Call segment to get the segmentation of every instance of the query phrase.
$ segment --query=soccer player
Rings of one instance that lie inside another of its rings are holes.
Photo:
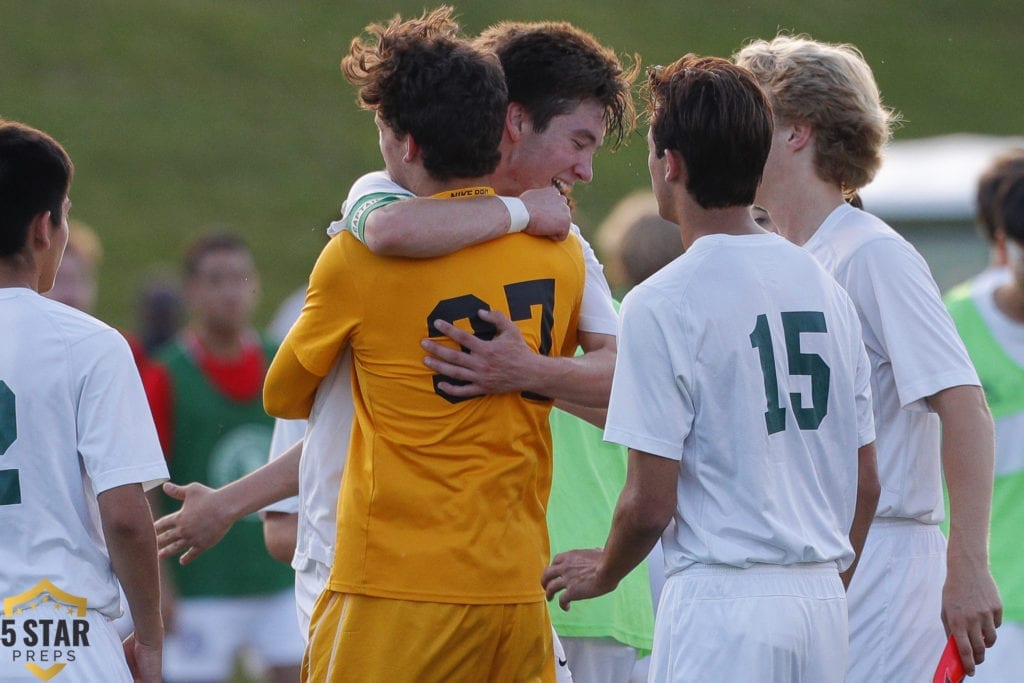
[[[153,423],[128,344],[117,331],[82,312],[39,295],[51,289],[69,237],[68,213],[73,164],[64,149],[47,134],[16,122],[0,121],[0,324],[9,334],[0,351],[0,522],[5,539],[0,549],[0,580],[5,606],[0,680],[36,680],[62,673],[61,681],[159,681],[163,639],[155,537],[144,491],[168,478]],[[135,626],[135,632],[121,645],[112,621],[123,613],[117,582],[122,585]]]
[[[844,681],[847,647],[844,583],[868,528],[877,496],[868,365],[855,310],[848,296],[809,254],[757,226],[749,211],[773,137],[771,107],[751,74],[725,60],[687,55],[669,67],[649,69],[649,168],[661,215],[679,226],[685,253],[632,290],[623,301],[620,344],[604,437],[631,448],[627,477],[604,548],[558,554],[542,578],[549,598],[558,594],[561,606],[609,592],[649,552],[661,533],[668,575],[656,618],[650,681]]]
[[[769,211],[782,234],[814,255],[848,292],[856,305],[872,367],[872,384],[882,494],[857,573],[849,593],[851,648],[849,681],[918,681],[930,677],[947,638],[944,629],[956,637],[965,669],[970,675],[994,641],[1001,616],[1000,599],[988,567],[988,534],[993,475],[993,425],[976,372],[942,302],[925,261],[910,244],[880,220],[844,201],[870,181],[881,162],[883,146],[889,139],[893,114],[883,105],[871,69],[854,46],[821,43],[804,36],[779,36],[770,41],[756,40],[740,50],[734,59],[757,75],[773,103],[776,124],[771,153],[756,200]],[[938,526],[943,517],[941,473],[945,475],[950,501],[949,547]]]
[[[511,103],[500,143],[506,159],[488,179],[495,188],[511,194],[526,190],[521,196],[529,216],[526,234],[564,236],[570,221],[564,198],[551,186],[556,181],[563,189],[592,177],[592,158],[607,132],[619,139],[633,126],[634,112],[629,92],[633,72],[624,70],[613,52],[579,29],[564,23],[501,24],[488,30],[486,45],[497,45],[510,93],[520,93],[521,101]],[[357,180],[347,199],[342,220],[332,224],[331,233],[349,230],[383,255],[426,256],[437,255],[509,233],[511,217],[507,204],[518,212],[518,205],[509,198],[479,197],[454,202],[415,196],[381,171]],[[561,379],[560,386],[543,386],[553,398],[580,398],[572,392],[588,391],[597,403],[606,403],[612,367],[617,319],[601,266],[584,241],[587,275],[579,326],[581,345],[589,352],[580,358],[533,358],[538,355],[527,347],[528,359],[545,366],[518,373],[516,391],[528,389],[544,379]],[[186,553],[182,560],[188,561],[220,536],[209,525],[227,507],[211,504],[199,514],[160,521],[161,543],[167,554]],[[604,397],[578,376],[580,370],[603,375]],[[308,470],[314,480],[320,470],[318,453],[307,448],[306,454],[313,453]],[[298,458],[277,464],[292,466],[291,491],[295,492]],[[273,499],[265,496],[262,501],[248,498],[243,505],[250,511]],[[331,552],[314,551],[319,561],[329,563]],[[312,513],[307,528],[327,519]],[[549,155],[523,152],[537,148],[552,150]],[[603,115],[583,116],[598,107]],[[269,487],[252,487],[267,495]],[[265,484],[282,479],[270,476]],[[333,511],[332,501],[322,506]]]
[[[161,371],[146,378],[153,405],[167,408],[154,414],[174,480],[197,481],[215,486],[226,484],[266,462],[273,421],[262,409],[262,381],[277,346],[253,330],[250,321],[258,296],[258,277],[248,245],[235,233],[214,231],[199,236],[187,250],[183,269],[184,291],[190,312],[189,325],[155,357]],[[295,681],[304,645],[293,620],[295,610],[291,571],[267,555],[256,515],[235,526],[222,543],[194,564],[169,564],[168,601],[174,600],[175,618],[168,630],[164,667],[168,681],[227,681],[241,648],[251,647],[276,681]],[[176,501],[167,501],[170,509],[176,508]]]
[[[514,235],[435,259],[399,262],[374,255],[348,233],[330,241],[315,266],[302,314],[285,339],[268,373],[264,396],[267,411],[284,419],[308,417],[320,382],[348,345],[352,349],[355,420],[338,509],[338,533],[328,586],[314,609],[303,675],[309,680],[398,680],[553,680],[555,671],[547,609],[537,582],[548,548],[543,514],[550,484],[549,399],[527,391],[463,399],[444,390],[444,378],[423,365],[420,341],[436,332],[437,319],[468,326],[481,336],[495,333],[478,312],[497,307],[521,325],[521,333],[536,353],[564,356],[573,351],[585,270],[577,239],[555,242]],[[431,28],[426,19],[369,26],[367,39],[355,39],[342,66],[347,78],[358,86],[361,104],[374,112],[388,175],[417,195],[466,196],[494,191],[478,182],[497,166],[508,93],[496,58]]]
[[[1005,278],[976,278],[974,286],[947,299],[947,306],[977,370],[995,421],[996,452],[990,551],[992,571],[1004,602],[1004,621],[999,630],[998,643],[988,651],[984,665],[977,670],[975,681],[1013,681],[1024,668],[1024,555],[1021,550],[1020,531],[1024,526],[1024,427],[1024,165],[1012,173],[1003,172],[998,191],[988,204],[989,214],[998,227],[994,248],[998,262],[1005,264]],[[1024,159],[1019,153],[1018,163]]]

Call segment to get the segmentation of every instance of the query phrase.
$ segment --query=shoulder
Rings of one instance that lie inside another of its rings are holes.
[[[69,346],[75,346],[87,342],[103,347],[122,347],[130,353],[127,342],[119,332],[107,324],[88,314],[64,304],[39,296],[38,312]]]

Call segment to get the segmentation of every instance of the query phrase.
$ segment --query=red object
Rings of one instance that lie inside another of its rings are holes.
[[[937,668],[933,677],[933,683],[960,683],[964,680],[965,674],[962,662],[958,652],[958,648],[954,636],[950,635],[946,646],[940,658]]]

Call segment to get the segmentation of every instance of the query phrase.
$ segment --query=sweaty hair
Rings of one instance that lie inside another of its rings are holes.
[[[998,207],[997,201],[1000,191],[1007,182],[1024,174],[1024,148],[1015,148],[1005,151],[997,156],[979,178],[976,197],[976,221],[980,232],[989,242],[993,242],[999,228]]]
[[[605,130],[616,146],[634,129],[636,121],[631,86],[639,70],[639,58],[634,55],[632,67],[624,68],[613,51],[603,46],[590,34],[564,22],[544,22],[532,23],[502,22],[484,30],[474,43],[479,47],[497,55],[505,74],[510,101],[522,105],[531,117],[534,129],[542,133],[555,116],[571,113],[582,101],[595,100],[603,106]]]
[[[839,186],[847,196],[870,182],[881,165],[884,146],[890,141],[893,126],[899,121],[898,115],[884,105],[872,72],[860,51],[852,45],[820,43],[805,35],[780,35],[770,41],[756,40],[743,47],[734,57],[736,63],[752,71],[767,91],[773,105],[777,121],[784,123],[807,123],[813,128],[815,137],[815,168],[822,179]]]
[[[400,138],[410,134],[422,150],[424,167],[433,179],[474,178],[493,172],[500,160],[499,144],[502,136],[507,106],[507,90],[501,69],[495,57],[476,48],[457,36],[458,30],[450,7],[442,7],[405,22],[397,15],[385,25],[373,23],[365,28],[367,36],[354,38],[340,66],[345,78],[359,89],[357,101],[362,108],[373,111]]]
[[[773,128],[771,107],[765,94],[751,73],[725,59],[688,54],[668,67],[653,67],[648,70],[648,110],[655,153],[660,159],[668,148],[679,153],[686,166],[686,189],[704,209],[751,205],[753,201],[771,145]]]
[[[50,211],[50,222],[57,227],[63,219],[63,204],[72,180],[74,167],[66,151],[51,137],[43,132],[23,124],[0,119],[0,257],[7,257],[20,253],[26,244],[29,226],[38,215]]]
[[[197,275],[202,261],[208,254],[219,251],[239,252],[251,256],[252,252],[247,242],[239,234],[222,229],[216,229],[203,234],[192,242],[186,250],[183,266],[184,275],[186,279],[192,279]]]

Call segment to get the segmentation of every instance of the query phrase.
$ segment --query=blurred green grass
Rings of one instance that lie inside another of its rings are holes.
[[[363,172],[380,166],[376,132],[370,115],[355,108],[353,91],[336,67],[351,38],[369,21],[421,12],[423,2],[224,0],[0,0],[0,116],[24,121],[50,132],[65,144],[77,164],[73,216],[94,226],[104,238],[105,258],[101,273],[99,316],[121,326],[132,327],[137,286],[155,265],[176,266],[187,241],[210,225],[232,226],[252,240],[265,287],[258,322],[265,322],[280,299],[304,281],[323,240],[322,228],[335,217],[350,182]],[[905,115],[900,139],[960,131],[1013,135],[1023,130],[1017,51],[1019,27],[1024,25],[1024,3],[987,0],[967,4],[944,0],[904,2],[733,2],[650,2],[639,5],[599,0],[567,0],[557,3],[523,0],[513,4],[472,2],[456,5],[466,31],[473,33],[500,19],[566,19],[588,30],[621,53],[640,53],[645,64],[666,63],[687,52],[728,56],[748,38],[773,36],[779,29],[809,33],[818,39],[857,43],[873,66],[887,102]],[[648,183],[643,130],[618,152],[599,152],[592,185],[577,188],[578,223],[591,232],[619,197]]]

